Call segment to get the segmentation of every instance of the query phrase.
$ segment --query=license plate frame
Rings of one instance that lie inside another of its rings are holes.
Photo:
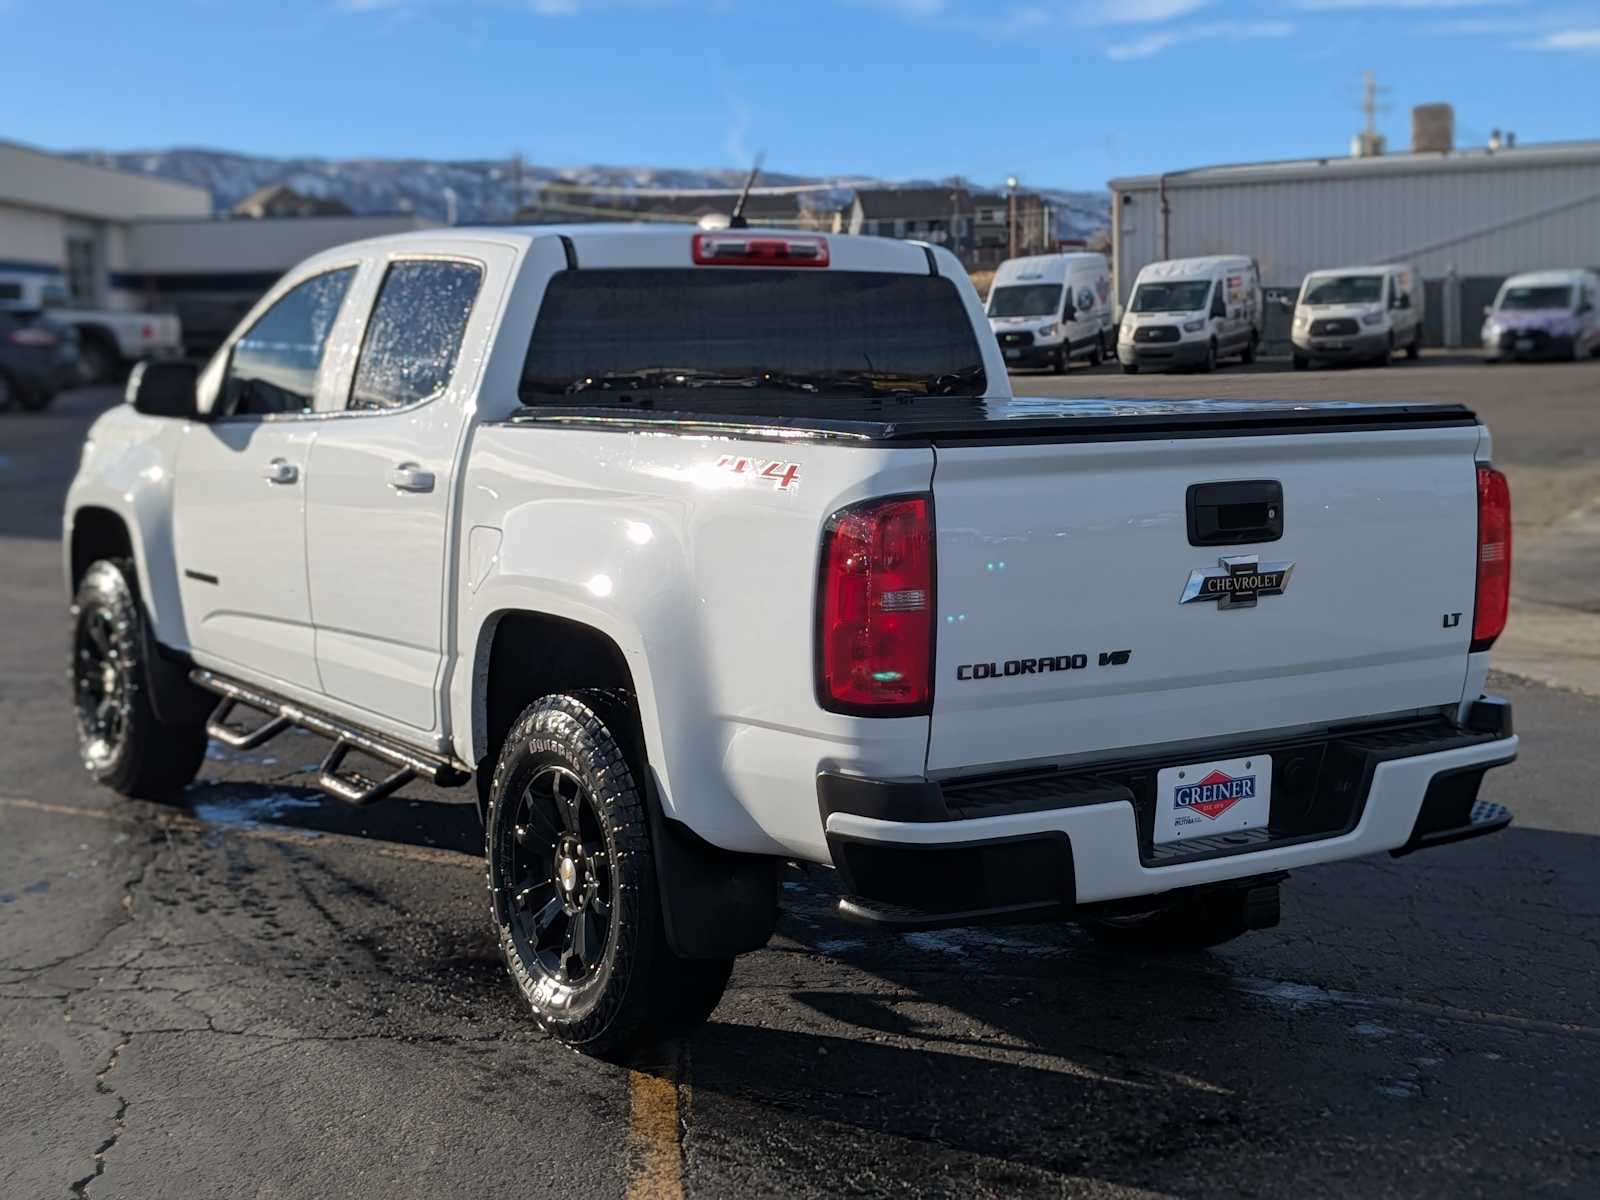
[[[1014,348],[1004,348],[1004,356],[1008,359],[1020,359],[1022,353],[1020,349]]]
[[[1522,337],[1515,340],[1515,350],[1522,352],[1527,352],[1535,349],[1535,340],[1530,337]]]
[[[1269,821],[1274,766],[1271,754],[1259,754],[1166,767],[1157,772],[1155,818],[1153,832],[1153,843],[1159,846],[1201,837],[1266,827]]]

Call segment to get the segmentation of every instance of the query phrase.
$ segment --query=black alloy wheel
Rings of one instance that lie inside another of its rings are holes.
[[[69,669],[80,755],[85,766],[98,782],[130,797],[159,800],[171,798],[193,780],[203,762],[208,740],[204,721],[164,721],[153,707],[146,655],[154,640],[146,637],[147,619],[139,597],[135,564],[126,558],[93,561],[80,579],[72,610],[71,659]]]
[[[115,758],[128,731],[130,694],[129,674],[130,666],[120,650],[118,633],[110,612],[102,607],[82,611],[74,629],[73,680],[80,745],[87,763],[106,762]]]
[[[512,811],[513,833],[510,848],[510,934],[524,963],[535,964],[546,977],[565,986],[581,985],[593,976],[605,958],[615,900],[615,877],[601,819],[593,798],[575,774],[558,763],[542,765],[521,790]]]

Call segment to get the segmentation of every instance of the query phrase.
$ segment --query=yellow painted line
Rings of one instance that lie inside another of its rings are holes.
[[[158,826],[193,832],[215,833],[302,847],[317,843],[326,843],[360,848],[383,857],[460,868],[482,870],[482,860],[476,856],[424,847],[418,847],[337,833],[293,827],[210,824],[178,810],[156,810]],[[146,824],[136,814],[39,801],[24,797],[0,796],[0,806],[130,825]]]
[[[687,1100],[687,1047],[679,1043],[658,1072],[630,1071],[629,1178],[626,1191],[627,1200],[681,1200],[684,1194],[682,1150],[680,1141],[681,1107]]]

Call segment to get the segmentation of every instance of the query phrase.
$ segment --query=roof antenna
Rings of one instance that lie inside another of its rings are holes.
[[[748,222],[743,213],[752,188],[764,162],[765,153],[762,151],[757,153],[751,169],[743,188],[730,216],[728,227],[738,229],[748,227]]]

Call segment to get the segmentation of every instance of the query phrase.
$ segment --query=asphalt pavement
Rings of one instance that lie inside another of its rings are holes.
[[[1522,759],[1490,776],[1485,795],[1517,810],[1508,833],[1399,860],[1376,858],[1301,871],[1284,886],[1283,924],[1212,952],[1155,958],[1109,954],[1070,925],[878,935],[836,921],[827,872],[790,872],[778,937],[741,961],[710,1026],[629,1070],[579,1058],[535,1031],[497,957],[485,908],[477,815],[465,794],[415,787],[383,807],[350,810],[307,786],[323,744],[298,733],[243,755],[215,746],[200,780],[170,806],[127,802],[92,786],[76,761],[65,680],[66,600],[60,576],[59,504],[88,420],[111,396],[78,392],[44,415],[0,417],[0,1138],[0,1197],[176,1197],[1056,1195],[1600,1195],[1600,812],[1593,785],[1600,698],[1503,675],[1491,685],[1516,702]],[[1600,421],[1567,398],[1545,402],[1538,368],[1502,367],[1494,380],[1509,391],[1497,442],[1569,484],[1592,464]],[[1159,390],[1172,382],[1074,373],[1045,387]],[[1383,387],[1452,391],[1427,364],[1384,372]],[[1214,395],[1260,376],[1223,374],[1203,381]],[[1282,386],[1340,380],[1281,374]]]

